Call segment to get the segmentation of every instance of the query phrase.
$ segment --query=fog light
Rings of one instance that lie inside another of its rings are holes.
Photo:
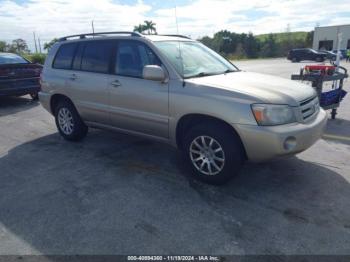
[[[297,144],[296,138],[294,137],[288,137],[284,142],[284,149],[288,151],[292,151],[294,148],[295,150],[295,148]]]

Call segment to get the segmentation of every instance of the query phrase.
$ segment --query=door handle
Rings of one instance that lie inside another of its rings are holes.
[[[71,74],[71,77],[70,75],[69,79],[74,81],[75,80],[77,79],[77,75],[75,74]]]
[[[114,87],[120,87],[121,85],[121,84],[118,80],[114,80],[116,81],[111,82],[111,85]]]

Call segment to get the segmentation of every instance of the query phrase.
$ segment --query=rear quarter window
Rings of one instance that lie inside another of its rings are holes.
[[[77,45],[77,43],[68,43],[70,44],[65,44],[59,47],[59,49],[55,57],[53,64],[53,68],[60,69],[71,69],[74,55]]]

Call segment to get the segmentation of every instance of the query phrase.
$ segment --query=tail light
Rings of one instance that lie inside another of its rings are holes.
[[[0,69],[0,77],[8,77],[9,75],[9,69],[3,68],[5,69]]]

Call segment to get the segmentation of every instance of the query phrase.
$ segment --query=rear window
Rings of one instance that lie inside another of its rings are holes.
[[[54,68],[59,69],[71,69],[73,57],[77,46],[77,43],[71,43],[69,44],[65,44],[60,47],[56,55],[53,65]]]
[[[25,64],[29,63],[29,62],[20,56],[15,54],[7,53],[0,54],[0,64]]]
[[[92,41],[86,43],[82,58],[81,65],[81,70],[85,71],[101,73],[108,73],[109,71],[110,62],[112,57],[112,50],[115,42],[111,41],[104,41],[101,40],[97,41]]]

